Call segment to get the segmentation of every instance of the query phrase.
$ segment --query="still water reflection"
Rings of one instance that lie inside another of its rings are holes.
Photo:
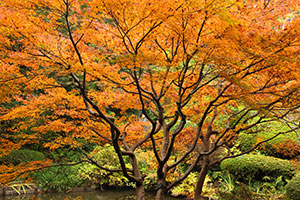
[[[131,190],[113,190],[109,191],[100,191],[73,193],[68,194],[60,193],[51,193],[36,195],[26,195],[12,196],[0,197],[0,200],[135,200],[135,191]],[[147,192],[146,200],[153,200],[154,198],[154,194],[148,193]],[[178,200],[178,198],[167,197],[166,200]]]

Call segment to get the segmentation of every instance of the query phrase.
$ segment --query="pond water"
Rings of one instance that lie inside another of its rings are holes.
[[[135,200],[135,191],[133,190],[110,190],[108,191],[103,191],[81,192],[76,192],[67,194],[63,193],[50,193],[35,195],[32,194],[15,196],[6,196],[4,197],[0,196],[0,200]],[[151,193],[147,193],[146,198],[146,200],[153,200],[155,195]],[[166,200],[178,200],[178,198],[168,197],[167,196]]]

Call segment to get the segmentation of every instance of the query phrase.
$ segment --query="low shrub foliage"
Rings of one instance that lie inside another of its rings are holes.
[[[43,153],[37,151],[26,149],[22,149],[13,151],[8,155],[4,156],[0,158],[0,163],[10,163],[14,165],[17,165],[24,162],[36,161],[40,160],[44,160],[45,159],[45,155],[44,157]]]
[[[266,176],[272,177],[274,180],[281,176],[286,180],[291,178],[296,172],[298,168],[294,163],[287,160],[261,155],[257,155],[249,154],[250,155],[245,155],[235,158],[228,159],[223,161],[220,166],[222,170],[226,170],[228,171],[240,180],[246,183],[248,181],[252,179],[259,180]]]
[[[286,194],[289,199],[294,200],[299,200],[300,198],[300,173],[297,174],[297,175],[292,178],[286,186]]]

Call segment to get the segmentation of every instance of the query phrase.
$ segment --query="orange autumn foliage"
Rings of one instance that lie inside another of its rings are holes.
[[[123,156],[133,156],[136,148],[151,148],[159,164],[158,171],[160,180],[164,181],[171,168],[179,165],[167,163],[172,153],[179,153],[184,161],[189,156],[182,152],[193,152],[207,158],[206,153],[193,151],[200,145],[205,152],[214,151],[220,147],[228,148],[233,145],[238,134],[258,124],[284,117],[299,107],[300,69],[299,65],[300,41],[300,20],[297,15],[291,20],[286,20],[288,14],[299,9],[299,0],[286,1],[190,0],[162,1],[144,0],[33,0],[29,1],[13,0],[0,0],[0,62],[1,66],[0,83],[0,100],[3,105],[16,100],[18,105],[7,108],[2,105],[0,121],[19,120],[15,128],[7,130],[6,137],[19,138],[14,145],[19,148],[28,143],[38,143],[46,133],[60,133],[52,141],[44,142],[44,147],[51,149],[67,146],[71,148],[81,148],[81,139],[98,144],[109,142],[113,144],[121,163]],[[127,174],[124,165],[122,169],[126,176],[137,182],[141,180],[138,171],[133,177]],[[27,129],[31,130],[31,134],[21,133]],[[121,152],[121,147],[125,148],[126,152]]]
[[[300,153],[300,144],[290,139],[286,139],[284,140],[273,144],[271,143],[266,143],[260,146],[259,149],[263,151],[266,154],[272,156],[274,156],[286,159],[296,159],[299,157]]]

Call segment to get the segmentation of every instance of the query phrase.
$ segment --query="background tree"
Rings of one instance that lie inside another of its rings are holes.
[[[3,101],[17,100],[19,104],[10,109],[3,109],[2,121],[22,119],[23,123],[18,123],[18,131],[30,129],[32,134],[20,134],[29,142],[42,140],[44,133],[57,133],[56,139],[46,142],[44,146],[53,149],[66,145],[70,148],[78,148],[89,158],[84,149],[84,140],[100,144],[106,142],[112,144],[119,158],[121,169],[105,169],[121,171],[131,181],[136,183],[137,199],[144,199],[143,176],[138,168],[135,152],[137,148],[152,149],[157,161],[157,199],[163,199],[166,192],[186,178],[194,170],[201,170],[195,192],[195,199],[201,199],[202,188],[206,174],[211,167],[225,159],[235,157],[251,151],[253,148],[239,154],[232,154],[230,149],[234,144],[238,134],[261,124],[284,118],[299,107],[299,19],[295,18],[290,23],[282,23],[277,17],[284,18],[291,10],[297,9],[298,1],[283,1],[279,2],[267,1],[158,1],[70,1],[66,0],[58,1],[44,0],[23,2],[17,0],[11,1],[1,0],[1,45],[3,69],[8,75],[3,78],[3,88],[16,88],[3,90]],[[190,166],[171,182],[166,181],[169,175],[188,161]],[[132,170],[127,168],[124,160],[129,155]],[[279,132],[265,141],[269,140],[283,133]],[[15,148],[20,148],[23,144],[18,142]]]

